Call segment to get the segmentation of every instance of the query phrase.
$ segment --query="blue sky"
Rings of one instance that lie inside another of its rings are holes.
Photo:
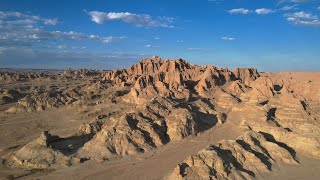
[[[38,0],[1,0],[0,5],[0,67],[33,68],[94,68],[107,69],[127,67],[145,57],[149,57],[155,54],[165,58],[183,58],[193,63],[200,64],[211,64],[219,66],[232,68],[239,67],[256,67],[261,71],[320,71],[320,0],[314,0],[183,0],[110,0],[106,1],[90,0],[72,0],[64,1],[48,0],[44,1]]]

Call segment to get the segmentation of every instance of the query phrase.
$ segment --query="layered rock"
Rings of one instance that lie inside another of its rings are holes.
[[[271,171],[273,166],[277,162],[281,162],[289,164],[298,164],[293,155],[286,149],[275,142],[269,141],[262,134],[252,131],[248,131],[234,141],[226,140],[221,141],[216,145],[210,146],[194,155],[188,157],[186,160],[179,164],[169,178],[174,179],[253,179],[258,174]]]
[[[51,136],[47,131],[43,131],[40,137],[24,146],[19,150],[8,154],[3,157],[5,165],[10,166],[20,166],[28,168],[37,169],[65,167],[80,163],[80,159],[72,157],[66,156],[58,150],[52,148],[50,144],[60,138],[56,136]]]
[[[81,126],[80,130],[88,134],[94,134],[93,138],[85,144],[80,154],[84,157],[90,157],[99,161],[113,159],[119,157],[134,156],[138,156],[142,153],[146,152],[170,142],[181,140],[191,135],[195,135],[214,126],[219,120],[222,124],[225,121],[223,115],[216,112],[203,103],[203,105],[198,105],[204,110],[200,111],[191,109],[196,104],[184,105],[175,105],[171,103],[165,104],[154,99],[143,109],[145,110],[140,109],[140,112],[129,112],[119,116],[111,116],[101,123],[91,123],[88,125]],[[211,109],[210,113],[204,109]]]
[[[239,79],[245,84],[249,85],[259,77],[261,76],[258,73],[256,68],[251,68],[253,69],[247,68],[236,68],[233,72],[234,76],[238,79]]]
[[[115,83],[125,82],[134,84],[129,94],[124,98],[128,102],[142,104],[147,103],[147,100],[155,96],[173,99],[188,99],[191,93],[196,93],[203,97],[211,97],[216,88],[225,84],[228,82],[237,81],[241,83],[249,85],[256,79],[260,76],[259,75],[256,69],[238,68],[232,72],[230,70],[212,66],[198,66],[187,62],[181,59],[173,60],[163,60],[157,57],[149,59],[144,59],[130,68],[120,70],[116,70],[106,73],[103,81],[111,81]]]
[[[96,134],[91,141],[87,142],[84,146],[81,153],[92,158],[100,161],[101,160],[111,159],[115,157],[122,156],[135,156],[141,153],[148,151],[154,147],[161,145],[166,142],[167,142],[164,130],[166,128],[160,126],[155,122],[153,122],[147,119],[140,114],[128,114],[130,115],[125,115],[116,119],[111,118],[106,122],[107,124],[98,132]]]

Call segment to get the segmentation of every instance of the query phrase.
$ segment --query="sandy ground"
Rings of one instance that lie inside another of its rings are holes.
[[[78,129],[81,124],[88,121],[76,117],[77,111],[73,109],[61,108],[62,109],[45,111],[37,113],[22,113],[18,115],[16,114],[10,114],[0,113],[0,130],[1,134],[0,139],[0,155],[3,155],[3,152],[8,148],[12,148],[16,146],[20,146],[25,144],[29,142],[38,137],[42,130],[48,130],[54,134],[57,134],[63,136],[73,133]]]
[[[54,134],[58,135],[62,137],[68,136],[76,132],[81,124],[90,121],[79,117],[78,113],[75,109],[59,108],[61,109],[51,110],[35,113],[20,113],[19,115],[15,114],[8,114],[1,112],[0,115],[0,156],[4,155],[11,151],[17,150],[22,147],[26,144],[38,137],[43,130],[48,130]],[[12,174],[18,174],[26,178],[28,177],[22,175],[30,174],[30,172],[23,169],[12,169],[4,167],[0,164],[0,179]]]
[[[273,180],[285,180],[283,179],[290,180],[305,180],[303,179],[310,180],[318,180],[320,176],[320,160],[313,159],[308,157],[301,157],[300,155],[299,159],[300,165],[280,165],[270,173],[264,174],[258,179]]]

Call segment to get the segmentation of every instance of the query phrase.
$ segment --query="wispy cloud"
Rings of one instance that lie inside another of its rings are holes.
[[[110,13],[95,11],[89,11],[91,12],[87,12],[87,13],[91,18],[92,21],[98,24],[102,24],[107,21],[119,20],[129,24],[133,24],[137,26],[144,27],[157,27],[170,28],[174,28],[174,26],[170,24],[173,22],[173,18],[167,17],[158,17],[158,19],[153,19],[150,15],[144,14],[137,14],[126,12],[108,12]]]
[[[228,11],[230,14],[249,14],[251,11],[247,9],[243,8],[240,8],[236,9],[232,9]]]
[[[55,31],[45,31],[41,29],[28,29],[30,30],[22,31],[18,30],[11,32],[0,32],[0,46],[30,46],[35,43],[45,41],[59,40],[60,41],[68,40],[77,41],[95,41],[105,43],[109,43],[121,40],[126,38],[125,36],[117,37],[112,36],[104,37],[99,36],[95,35],[87,35],[82,33],[71,31],[67,32]]]
[[[292,5],[291,6],[289,5],[284,6],[280,9],[283,11],[295,10],[299,8],[296,8],[299,6],[296,4]]]
[[[261,9],[257,9],[254,11],[258,14],[262,15],[267,14],[274,13],[275,11],[270,9],[264,8],[259,8]]]
[[[30,25],[40,23],[38,24],[53,25],[57,25],[58,23],[58,19],[54,18],[54,19],[45,18],[38,16],[31,15],[19,12],[8,12],[0,11],[0,19],[2,23],[11,24]]]
[[[43,18],[39,16],[35,16],[18,12],[6,12],[0,11],[0,47],[23,47],[32,46],[36,44],[42,44],[46,42],[55,41],[67,41],[65,40],[74,41],[93,41],[105,43],[109,43],[127,38],[124,36],[117,37],[111,36],[104,37],[102,36],[92,35],[88,35],[80,32],[70,31],[66,32],[58,31],[47,31],[45,27],[54,25],[58,24],[58,20],[55,18],[51,19]]]
[[[179,43],[183,43],[185,41],[181,40],[178,40],[175,42]]]
[[[303,19],[318,19],[318,18],[317,16],[310,13],[307,13],[303,11],[299,11],[301,12],[290,13],[286,14],[287,17],[291,18],[300,19],[298,18]]]
[[[301,12],[289,13],[288,13],[284,15],[286,17],[287,21],[292,22],[294,24],[304,26],[309,26],[320,27],[320,20],[318,16],[313,14],[304,12],[305,11],[299,11]]]
[[[232,37],[221,37],[222,40],[231,41],[236,40],[236,38]]]

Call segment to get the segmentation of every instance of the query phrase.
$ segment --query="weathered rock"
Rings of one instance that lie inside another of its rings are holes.
[[[259,173],[271,171],[273,163],[282,162],[290,164],[299,164],[290,153],[289,151],[275,143],[267,140],[262,134],[252,131],[247,131],[235,141],[229,140],[220,141],[217,145],[213,145],[199,152],[195,155],[190,156],[183,162],[179,164],[169,178],[174,179],[253,179]]]
[[[51,136],[47,131],[43,131],[40,137],[24,146],[19,150],[8,154],[3,157],[4,161],[7,166],[20,166],[28,168],[37,169],[51,168],[66,167],[76,164],[80,163],[80,159],[63,155],[59,150],[56,150],[50,147],[50,143],[60,138],[59,137]]]

